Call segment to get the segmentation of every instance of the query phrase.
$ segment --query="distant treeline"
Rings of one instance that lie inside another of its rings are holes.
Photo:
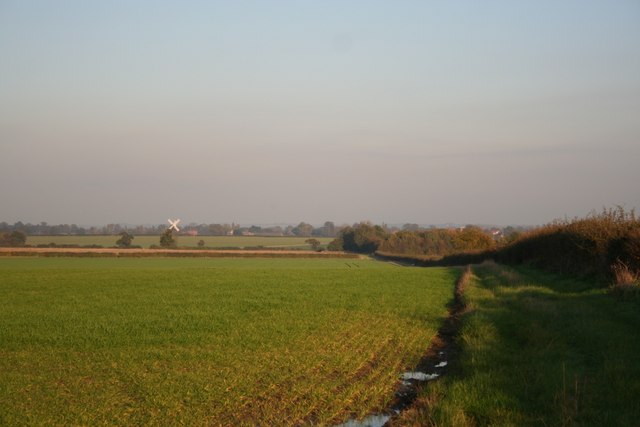
[[[557,221],[538,228],[527,230],[512,228],[485,230],[475,226],[421,229],[414,224],[407,224],[400,230],[365,222],[339,228],[330,221],[317,228],[303,222],[295,226],[262,228],[257,226],[241,227],[234,225],[206,224],[189,224],[183,229],[202,235],[276,235],[337,237],[329,244],[328,249],[380,255],[432,265],[437,263],[451,265],[492,259],[509,264],[530,264],[540,268],[555,272],[586,277],[610,278],[623,271],[635,280],[640,276],[640,221],[633,210],[627,213],[621,206],[594,213],[582,219]],[[2,222],[0,226],[0,246],[20,246],[25,244],[25,235],[72,234],[117,234],[126,231],[131,234],[160,234],[168,229],[164,225],[128,228],[111,224],[101,228],[92,227],[86,230],[74,225],[49,226],[45,222],[38,225],[18,223],[12,225]]]
[[[263,227],[254,225],[246,227],[235,224],[220,224],[216,223],[208,224],[202,224],[192,223],[181,226],[181,233],[204,236],[245,235],[268,236],[329,237],[335,237],[340,229],[332,221],[326,221],[321,227],[315,227],[305,222],[301,222],[297,225]],[[110,224],[103,226],[82,227],[75,224],[65,224],[51,225],[44,222],[38,224],[24,223],[20,221],[10,225],[6,222],[0,222],[0,234],[9,234],[16,231],[32,236],[41,235],[117,235],[124,232],[134,235],[160,235],[169,227],[163,224],[157,225],[148,225],[128,226],[117,224]]]
[[[218,248],[214,251],[196,251],[192,250],[188,251],[183,250],[167,251],[153,251],[139,252],[131,251],[109,252],[81,251],[86,247],[78,248],[72,248],[81,250],[62,252],[44,252],[26,251],[17,249],[0,252],[0,257],[10,257],[14,256],[23,257],[45,257],[54,258],[67,257],[90,258],[144,258],[161,257],[184,258],[226,258],[230,257],[237,258],[296,258],[319,259],[357,259],[360,255],[349,253],[299,251],[276,250],[270,249],[266,251],[244,249],[244,250],[225,251]]]

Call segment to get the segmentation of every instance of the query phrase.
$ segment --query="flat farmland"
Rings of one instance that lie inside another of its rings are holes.
[[[415,366],[445,317],[458,271],[454,269],[401,267],[365,259],[358,260],[147,258],[137,259],[15,258],[0,260],[0,425],[32,424],[207,425],[265,425],[330,424],[383,409],[391,401],[400,373]]]
[[[207,248],[241,248],[262,246],[271,249],[311,249],[310,245],[305,242],[309,237],[292,237],[232,236],[196,236],[178,235],[176,239],[178,246],[197,247],[200,240],[204,241]],[[61,235],[59,236],[28,236],[26,244],[33,246],[55,243],[57,245],[78,245],[82,246],[97,245],[106,247],[115,246],[120,236],[116,235]],[[134,237],[132,244],[147,248],[152,245],[159,245],[160,236],[143,235]],[[333,238],[314,237],[326,246]]]

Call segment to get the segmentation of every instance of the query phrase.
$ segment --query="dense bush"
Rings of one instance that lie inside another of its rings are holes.
[[[414,259],[423,257],[432,258],[470,252],[483,252],[495,249],[496,243],[492,236],[475,226],[469,226],[459,229],[404,230],[393,233],[389,233],[384,227],[366,222],[362,222],[352,226],[346,227],[341,230],[337,238],[328,245],[329,251],[343,250],[361,253],[378,253],[408,256]]]
[[[25,234],[21,231],[16,230],[10,233],[4,233],[0,235],[0,246],[18,247],[25,246],[27,238]]]
[[[480,262],[487,258],[509,264],[529,264],[549,271],[581,277],[592,277],[611,282],[636,282],[640,274],[640,222],[634,211],[626,212],[623,208],[604,209],[601,213],[594,213],[582,219],[559,221],[520,234],[511,241],[496,249],[493,238],[474,226],[459,230],[437,229],[422,231],[402,231],[390,235],[380,243],[377,254],[388,259],[420,265],[451,265]]]
[[[174,249],[177,247],[177,243],[173,236],[172,230],[170,229],[166,229],[163,233],[160,238],[160,247],[164,249]]]
[[[517,240],[498,251],[495,259],[505,263],[528,263],[550,271],[580,276],[591,276],[603,278],[612,278],[614,265],[623,264],[636,274],[640,273],[640,222],[635,216],[634,210],[628,213],[621,208],[603,210],[600,214],[594,213],[583,219],[576,219],[568,221],[559,221],[522,234]]]
[[[125,231],[124,231],[120,233],[121,237],[116,241],[116,245],[119,247],[123,248],[127,248],[132,246],[132,242],[134,238],[134,236]]]
[[[440,257],[455,254],[490,250],[495,248],[495,242],[493,238],[478,227],[468,226],[462,229],[433,229],[421,231],[400,231],[389,236],[379,245],[379,252],[404,255],[434,257]]]
[[[366,222],[362,222],[352,226],[346,227],[341,230],[337,238],[329,244],[328,248],[330,251],[343,250],[360,253],[374,253],[380,245],[388,236],[388,234],[383,227]]]

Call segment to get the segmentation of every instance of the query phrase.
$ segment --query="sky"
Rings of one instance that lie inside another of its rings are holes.
[[[606,207],[640,208],[640,8],[638,0],[518,1],[138,1],[0,0],[0,221],[90,225],[113,223],[158,224],[179,216],[183,222],[261,224],[333,221],[337,224],[368,220],[378,223],[540,225],[559,218],[581,217]]]

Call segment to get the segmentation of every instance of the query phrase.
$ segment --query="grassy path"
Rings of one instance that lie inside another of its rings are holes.
[[[396,425],[493,425],[497,426],[546,425],[637,425],[640,412],[640,300],[618,300],[592,283],[560,278],[525,269],[514,270],[501,266],[487,264],[474,268],[475,279],[465,293],[469,311],[465,314],[459,338],[461,354],[449,375],[428,385],[414,408],[402,414]]]

